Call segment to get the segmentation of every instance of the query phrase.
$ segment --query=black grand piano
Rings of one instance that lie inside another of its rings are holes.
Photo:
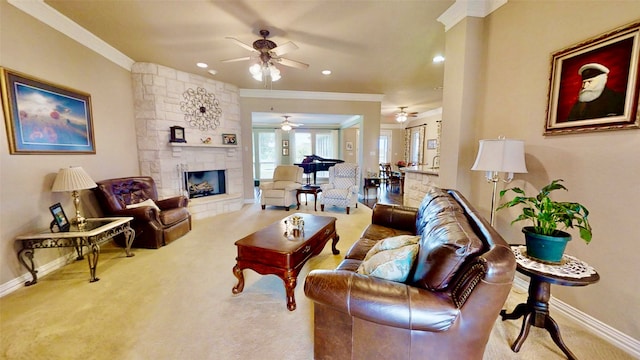
[[[311,183],[310,182],[310,174],[313,173],[313,183],[316,184],[316,171],[326,171],[332,166],[338,163],[343,163],[345,160],[335,159],[326,159],[316,155],[306,155],[301,163],[293,164],[303,168],[304,173],[307,174],[307,184]]]

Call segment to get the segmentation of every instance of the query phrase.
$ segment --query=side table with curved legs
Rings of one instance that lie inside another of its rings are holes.
[[[25,282],[25,286],[36,285],[38,278],[34,258],[34,250],[39,249],[69,247],[75,248],[78,261],[84,259],[83,247],[88,248],[86,253],[90,272],[90,282],[95,282],[99,280],[96,274],[101,244],[120,234],[125,234],[125,251],[127,258],[136,255],[130,251],[136,232],[131,228],[130,223],[133,219],[132,217],[115,217],[111,218],[94,218],[88,219],[85,225],[80,228],[74,224],[69,231],[52,233],[48,229],[40,232],[17,236],[16,241],[20,243],[21,248],[18,253],[18,259],[32,275],[32,280]]]
[[[549,315],[549,301],[551,293],[551,284],[566,286],[584,286],[592,284],[599,281],[599,275],[595,272],[585,277],[577,278],[561,276],[555,274],[526,268],[517,257],[517,271],[530,277],[527,302],[519,304],[511,313],[507,313],[506,310],[502,310],[500,314],[503,321],[518,319],[523,316],[522,328],[519,335],[511,347],[514,352],[518,352],[523,344],[527,337],[531,326],[547,329],[554,342],[570,360],[576,360],[575,356],[568,348],[565,344],[561,336],[559,327],[555,320]]]

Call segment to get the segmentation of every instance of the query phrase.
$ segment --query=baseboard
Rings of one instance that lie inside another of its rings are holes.
[[[640,359],[640,341],[629,336],[575,308],[557,299],[552,296],[550,300],[550,306],[559,313],[577,323],[592,333],[634,357]],[[514,287],[522,291],[526,294],[528,291],[529,282],[517,276],[514,280]]]
[[[46,275],[61,268],[71,262],[75,261],[77,257],[75,250],[66,255],[59,257],[48,263],[41,266],[36,269],[38,277],[39,279]],[[15,291],[24,286],[25,282],[33,280],[30,272],[27,272],[19,277],[0,285],[0,298]]]

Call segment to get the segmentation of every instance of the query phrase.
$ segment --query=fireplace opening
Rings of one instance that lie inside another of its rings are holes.
[[[225,170],[209,170],[205,171],[189,171],[185,172],[185,187],[188,192],[190,198],[196,198],[224,194],[226,193],[225,182],[226,184]]]

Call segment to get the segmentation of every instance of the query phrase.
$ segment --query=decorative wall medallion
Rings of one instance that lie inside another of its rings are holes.
[[[189,89],[183,93],[185,101],[181,102],[180,110],[185,113],[185,121],[192,127],[198,128],[202,131],[205,131],[209,129],[214,130],[220,125],[220,120],[222,112],[219,103],[214,94],[208,92],[203,88],[198,87],[197,90]]]

